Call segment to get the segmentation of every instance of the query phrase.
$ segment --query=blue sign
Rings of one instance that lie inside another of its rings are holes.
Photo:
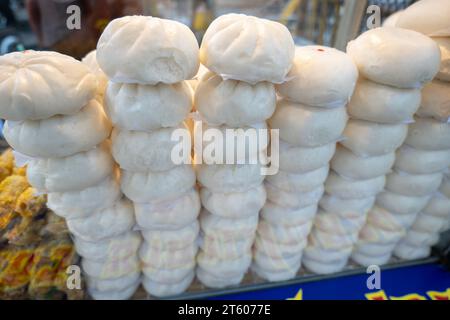
[[[385,270],[381,269],[380,278],[380,289],[369,290],[367,286],[367,280],[371,274],[361,274],[345,276],[328,279],[252,291],[215,297],[213,299],[222,300],[282,300],[286,299],[293,300],[450,300],[450,272],[440,265],[433,263]]]

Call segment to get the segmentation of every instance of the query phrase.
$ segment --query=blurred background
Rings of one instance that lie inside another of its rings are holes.
[[[292,33],[297,44],[317,43],[344,49],[347,42],[355,37],[366,28],[366,7],[374,3],[380,7],[383,19],[393,13],[410,5],[415,0],[74,0],[0,0],[0,54],[25,49],[46,49],[56,51],[80,58],[93,49],[102,31],[110,20],[125,15],[144,14],[177,20],[191,27],[200,41],[209,24],[215,17],[232,12],[249,14],[278,21],[286,25]],[[77,5],[81,10],[81,30],[68,30],[66,23],[70,15],[66,9],[72,5]]]

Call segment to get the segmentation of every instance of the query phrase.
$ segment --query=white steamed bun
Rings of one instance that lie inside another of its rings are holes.
[[[398,28],[386,27],[382,27],[369,30],[358,37],[347,45],[347,52],[354,60],[362,76],[375,82],[400,88],[420,88],[423,84],[432,80],[439,71],[440,61],[440,51],[438,45],[431,39],[415,31]]]
[[[41,52],[29,50],[22,52],[14,52],[0,57],[0,118],[15,121],[45,119],[57,115],[72,115],[76,113],[92,99],[94,98],[97,85],[96,77],[91,72],[88,67],[71,57],[54,52]]]
[[[304,104],[309,106],[330,108],[337,107],[344,107],[348,102],[353,93],[358,76],[358,70],[350,57],[345,53],[333,48],[315,45],[311,46],[297,47],[295,53],[294,65],[288,74],[288,81],[282,84],[277,86],[278,93],[284,98],[295,102]]]
[[[450,123],[445,122],[441,122],[433,119],[415,117],[415,123],[411,124],[409,127],[408,135],[405,141],[406,144],[412,147],[417,149],[428,150],[435,150],[450,149]]]
[[[422,91],[422,99],[420,108],[418,109],[417,116],[425,118],[430,117],[440,121],[445,122],[449,121],[450,117],[450,84],[439,80],[435,80],[425,85]]]
[[[276,96],[275,89],[272,83],[266,82],[262,82],[252,85],[245,82],[234,80],[223,80],[221,76],[208,71],[201,79],[196,90],[194,104],[196,108],[204,119],[209,124],[217,126],[222,125],[237,128],[262,122],[271,117],[276,108]]]
[[[81,111],[73,115],[58,115],[44,120],[6,121],[4,129],[4,134],[5,138],[12,147],[21,153],[33,157],[51,158],[58,157],[66,157],[80,152],[87,151],[93,148],[109,137],[111,130],[111,124],[107,118],[102,106],[95,100],[91,100]]]
[[[353,118],[357,119],[383,123],[405,123],[413,121],[413,116],[419,107],[421,98],[421,93],[419,89],[402,89],[376,83],[372,81],[364,79],[360,79],[357,84],[355,91],[347,107],[349,115]]]
[[[173,127],[179,125],[188,115],[192,108],[192,92],[187,82],[181,82],[174,84],[159,84],[152,86],[145,85],[116,83],[110,82],[108,85],[104,102],[106,111],[113,124],[118,128],[122,130],[139,131],[149,131],[169,127]]]
[[[311,107],[301,104],[292,102],[285,100],[281,100],[278,104],[275,112],[272,118],[268,122],[272,129],[279,129],[280,138],[294,146],[309,147],[316,147],[336,141],[341,137],[348,119],[346,109],[342,107],[329,109]]]
[[[187,26],[175,21],[146,16],[126,16],[111,21],[105,29],[100,38],[97,45],[97,60],[103,71],[107,74],[111,81],[119,83],[135,83],[153,85],[159,83],[175,83],[193,78],[199,69],[199,50],[197,41],[193,33]]]
[[[27,177],[31,185],[38,190],[44,192],[54,192],[75,191],[87,188],[99,183],[112,173],[115,166],[114,161],[111,155],[111,142],[107,140],[93,149],[62,158],[37,158],[33,159],[28,163],[27,170]]]
[[[278,83],[284,82],[291,67],[295,51],[295,46],[291,34],[285,26],[277,22],[239,14],[225,14],[213,21],[204,35],[200,50],[200,60],[206,67],[217,74],[233,79],[248,82],[252,84],[263,81]]]

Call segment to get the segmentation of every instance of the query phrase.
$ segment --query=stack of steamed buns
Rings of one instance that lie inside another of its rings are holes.
[[[83,270],[87,278],[88,290],[95,299],[128,298],[133,294],[139,284],[139,260],[132,254],[138,250],[140,236],[130,231],[134,225],[133,208],[127,200],[122,198],[119,182],[119,173],[111,156],[109,136],[111,131],[111,125],[100,103],[95,97],[98,88],[96,77],[87,66],[69,57],[57,53],[26,51],[21,53],[13,53],[0,58],[2,85],[1,117],[8,119],[3,133],[9,144],[17,151],[31,158],[28,162],[27,175],[30,182],[40,193],[48,193],[48,206],[58,215],[67,219],[68,226],[73,235],[77,251],[82,258]]]
[[[348,52],[358,66],[361,77],[366,78],[357,85],[356,93],[349,106],[349,113],[353,118],[346,130],[349,139],[342,144],[358,155],[363,156],[368,166],[362,171],[364,175],[370,175],[364,184],[350,193],[355,194],[359,191],[372,189],[369,196],[376,196],[375,204],[369,211],[366,223],[362,229],[352,254],[352,260],[363,266],[374,265],[382,265],[388,262],[395,246],[400,239],[412,225],[417,215],[426,205],[430,198],[430,193],[439,186],[440,176],[424,177],[402,169],[399,163],[403,162],[404,152],[411,152],[408,146],[403,146],[395,153],[405,140],[408,145],[416,126],[421,127],[421,121],[413,117],[420,105],[422,86],[433,79],[439,69],[440,55],[438,46],[429,38],[417,32],[400,28],[382,27],[367,32],[348,44]],[[415,156],[407,158],[410,165],[416,161]],[[427,145],[431,147],[435,142],[427,140]],[[379,173],[379,177],[372,177],[372,173]],[[410,126],[408,139],[408,123],[414,123]],[[355,166],[353,161],[348,165]]]
[[[265,177],[262,171],[267,156],[268,140],[267,135],[260,136],[258,130],[267,129],[266,121],[274,113],[276,105],[276,94],[274,84],[283,82],[292,65],[294,53],[294,42],[288,30],[281,24],[267,20],[238,14],[230,14],[219,17],[211,24],[204,37],[200,50],[201,63],[211,71],[202,76],[198,84],[195,96],[195,106],[203,123],[202,128],[206,130],[216,129],[224,135],[224,145],[234,141],[234,148],[225,148],[224,154],[213,158],[208,153],[194,154],[203,161],[197,167],[197,175],[201,188],[201,199],[204,208],[200,218],[201,230],[200,245],[201,249],[197,258],[197,277],[205,286],[217,288],[240,284],[252,261],[252,249],[258,224],[260,211],[266,201],[266,193],[263,181]],[[238,140],[225,134],[227,131],[238,135],[240,131],[256,130],[258,138],[251,142],[246,142],[247,147],[257,142],[257,148],[248,148],[245,154],[240,154],[237,146]],[[232,156],[235,161],[228,165],[226,160]],[[256,241],[255,250],[257,251],[261,241]],[[229,149],[236,154],[228,154]],[[265,256],[269,261],[273,257]]]
[[[199,48],[195,37],[188,27],[178,22],[151,17],[135,16],[116,19],[107,26],[97,45],[97,61],[109,80],[105,95],[105,109],[114,126],[112,137],[112,153],[121,169],[121,187],[124,194],[133,202],[137,225],[143,237],[143,242],[139,249],[139,258],[142,264],[143,286],[150,295],[158,297],[177,295],[186,290],[194,279],[199,227],[197,219],[200,209],[200,201],[194,171],[190,163],[178,162],[172,158],[172,149],[179,142],[171,137],[176,130],[187,130],[183,122],[192,109],[192,90],[186,80],[195,76],[199,67],[198,52]]]
[[[416,115],[416,122],[410,126],[408,137],[402,150],[403,152],[396,162],[399,172],[388,177],[387,184],[387,189],[409,196],[423,196],[429,200],[427,204],[416,217],[411,227],[395,248],[394,255],[402,259],[414,259],[426,257],[430,254],[431,248],[439,239],[439,233],[448,229],[450,218],[450,184],[448,176],[448,166],[450,162],[450,20],[450,4],[444,0],[422,0],[412,5],[400,14],[395,24],[399,27],[414,30],[430,37],[440,47],[441,57],[439,71],[433,81],[425,85],[422,91],[422,98],[419,110]]]
[[[292,279],[298,273],[302,260],[303,250],[307,245],[310,234],[310,246],[304,253],[303,264],[314,270],[313,264],[321,262],[313,258],[328,250],[326,224],[332,223],[333,215],[321,210],[319,214],[323,221],[310,233],[318,209],[318,204],[324,192],[324,183],[329,173],[329,162],[335,151],[336,143],[341,137],[348,119],[345,107],[352,95],[358,76],[357,68],[346,54],[335,49],[321,46],[307,46],[296,49],[294,65],[287,77],[288,81],[277,86],[280,98],[275,113],[269,122],[272,129],[279,129],[280,141],[280,157],[279,172],[275,175],[268,176],[265,183],[269,199],[262,210],[255,247],[253,270],[261,277],[271,281]]]

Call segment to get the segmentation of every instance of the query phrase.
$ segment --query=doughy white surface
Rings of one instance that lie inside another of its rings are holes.
[[[128,84],[110,82],[107,89],[104,102],[106,111],[114,126],[121,130],[138,131],[150,131],[170,127],[176,127],[186,119],[192,108],[192,90],[186,81],[170,85],[161,83],[153,86],[148,85]]]
[[[134,203],[135,212],[137,224],[143,229],[152,230],[176,230],[193,223],[199,215],[201,206],[198,192],[195,188],[182,195],[169,199],[160,201],[156,200],[144,203]]]
[[[431,197],[431,195],[419,196],[407,196],[388,191],[382,191],[377,197],[376,203],[383,208],[399,214],[412,214],[420,212],[427,204]]]
[[[409,127],[408,135],[405,141],[406,144],[414,148],[424,150],[435,150],[450,149],[450,123],[442,122],[432,119],[415,117],[415,123],[411,124]]]
[[[213,193],[207,188],[201,188],[200,195],[202,204],[207,210],[213,214],[227,218],[236,218],[249,216],[259,212],[266,202],[266,193],[264,185],[262,184],[257,187],[244,192],[218,193]]]
[[[194,102],[196,108],[202,117],[208,124],[216,126],[225,125],[232,128],[238,128],[262,122],[271,117],[275,110],[276,104],[276,93],[273,84],[266,82],[262,82],[252,85],[242,81],[232,80],[225,80],[219,75],[209,72],[201,78],[196,90]]]
[[[102,280],[113,279],[121,278],[125,276],[133,273],[140,272],[141,268],[141,264],[137,255],[133,255],[123,260],[118,260],[96,261],[88,259],[82,259],[81,264],[83,270],[88,276],[97,278]]]
[[[405,123],[413,121],[413,116],[420,106],[421,97],[421,93],[420,89],[402,89],[376,83],[372,81],[361,78],[358,82],[354,93],[347,107],[348,112],[351,117],[355,119],[384,123]]]
[[[62,158],[40,158],[33,159],[28,163],[27,170],[27,176],[28,180],[33,187],[42,192],[58,192],[82,190],[99,183],[112,173],[115,166],[114,161],[111,155],[111,142],[107,140],[89,151],[74,154],[74,155]]]
[[[124,197],[123,199],[117,201],[110,207],[98,211],[89,216],[76,219],[68,219],[66,220],[69,231],[78,238],[81,238],[82,240],[94,242],[115,237],[126,232],[131,231],[135,224],[135,217],[132,203]]]
[[[347,53],[352,57],[358,68],[360,75],[370,80],[375,82],[400,88],[419,88],[424,84],[432,80],[439,71],[440,63],[440,51],[438,45],[431,39],[415,31],[398,28],[388,27],[382,27],[369,30],[354,40],[349,42],[347,46]],[[400,18],[404,16],[404,12]]]
[[[321,208],[328,212],[337,214],[343,217],[353,217],[364,216],[373,205],[375,201],[375,196],[357,199],[344,199],[325,193],[321,199],[319,203]]]
[[[109,263],[120,260],[124,260],[135,255],[141,244],[142,238],[138,232],[128,232],[115,237],[93,242],[83,240],[80,238],[74,237],[74,243],[77,253],[84,258],[93,261]]]
[[[406,145],[404,145],[396,151],[396,161],[394,167],[400,171],[407,172],[413,174],[429,174],[439,172],[447,168],[450,164],[450,149],[444,150],[423,150],[412,148]]]
[[[267,195],[267,199],[273,203],[285,208],[289,208],[298,209],[308,207],[317,204],[322,196],[324,192],[324,188],[322,185],[308,192],[287,192],[277,188],[268,182],[265,182],[265,184]]]
[[[169,230],[141,230],[141,234],[149,246],[163,250],[177,250],[182,249],[188,246],[197,241],[200,229],[198,221],[194,221],[194,222],[179,229]]]
[[[278,83],[284,82],[291,67],[295,52],[295,46],[291,34],[285,26],[277,22],[239,14],[227,14],[219,17],[210,24],[203,38],[200,50],[200,61],[210,70],[218,74],[232,79],[244,81],[253,84],[263,81]]]
[[[47,206],[58,215],[67,219],[81,218],[91,215],[99,210],[108,208],[113,205],[116,201],[120,199],[122,195],[120,191],[119,178],[118,170],[115,170],[115,172],[100,183],[99,184],[80,191],[60,192],[49,193],[48,196]]]
[[[396,27],[415,30],[429,36],[439,36],[446,37],[450,36],[450,27],[448,21],[450,21],[450,8],[448,5],[448,1],[444,0],[422,0],[413,4],[403,11],[396,24]]]
[[[340,138],[344,130],[348,117],[344,107],[330,109],[309,107],[305,105],[284,100],[280,100],[273,116],[268,120],[269,126],[273,129],[279,129],[280,138],[292,145],[304,147],[316,147],[335,142]]]
[[[249,164],[241,165],[208,165],[205,164],[196,166],[197,180],[203,187],[208,188],[211,192],[218,193],[240,192],[244,192],[257,187],[262,183],[265,177],[261,173],[262,166],[258,164],[254,165]]]
[[[442,122],[447,122],[450,118],[450,85],[449,83],[437,80],[434,80],[423,87],[422,92],[422,98],[421,105],[417,113],[417,117],[422,117],[424,118],[431,117]]]
[[[103,71],[107,74],[111,81],[119,83],[135,83],[153,85],[160,83],[175,83],[193,78],[199,69],[199,48],[195,36],[189,28],[183,24],[175,21],[146,16],[126,16],[111,21],[102,33],[97,45],[97,60]]]
[[[109,137],[111,130],[111,125],[102,107],[96,100],[92,100],[78,112],[73,115],[57,115],[44,120],[6,121],[3,133],[7,141],[13,148],[22,153],[31,157],[45,158],[64,157],[87,151],[93,148]]]
[[[193,169],[190,165],[181,165],[167,171],[157,172],[135,172],[122,170],[121,189],[125,195],[134,202],[139,203],[146,203],[158,200],[162,201],[172,199],[182,195],[194,187],[195,183],[195,173]]]
[[[442,182],[443,174],[439,172],[435,173],[427,174],[420,174],[420,175],[394,171],[388,175],[387,175],[385,188],[390,191],[408,196],[423,196],[434,193],[438,189]]]
[[[314,217],[317,211],[317,204],[298,209],[287,208],[278,205],[270,201],[267,201],[260,213],[260,219],[263,219],[269,223],[274,225],[278,224],[284,226],[295,226],[302,225],[311,221]]]
[[[386,180],[384,175],[369,179],[363,180],[357,180],[345,178],[332,171],[329,175],[327,180],[325,184],[325,189],[328,194],[338,197],[342,199],[359,199],[371,197],[376,195],[383,190]]]
[[[364,157],[358,156],[345,147],[338,145],[336,152],[331,161],[331,168],[340,175],[348,178],[360,180],[368,179],[387,174],[392,167],[395,161],[395,152],[392,152],[381,155],[369,157]]]
[[[363,157],[377,156],[393,152],[403,144],[408,133],[408,125],[404,124],[384,124],[352,119],[348,121],[348,122],[343,134],[344,140],[340,142],[343,146],[350,150],[358,156]]]
[[[186,291],[189,287],[194,279],[195,275],[194,271],[193,271],[185,277],[182,281],[176,284],[166,284],[155,282],[146,277],[143,278],[142,284],[144,288],[149,294],[153,296],[162,298],[167,297],[178,295]]]
[[[294,64],[288,75],[288,81],[282,84],[277,86],[278,93],[282,97],[295,102],[317,107],[331,108],[338,107],[344,107],[348,102],[353,93],[358,76],[358,71],[352,59],[345,53],[333,48],[315,45],[311,46],[296,47]]]
[[[71,57],[55,52],[27,50],[23,52],[13,52],[0,57],[0,106],[0,118],[17,121],[46,119],[56,115],[74,115],[94,97],[97,85],[96,77],[91,72],[88,67]]]
[[[329,166],[324,166],[324,167],[308,172],[299,174],[291,173],[280,171],[275,175],[267,176],[266,181],[273,185],[275,187],[288,192],[307,192],[317,188],[321,186],[325,181],[328,175],[329,170]]]
[[[335,152],[336,146],[335,142],[330,143],[322,146],[309,148],[305,147],[300,147],[294,146],[280,139],[279,142],[279,164],[280,170],[291,173],[304,173],[318,169],[327,165]]]
[[[172,134],[177,130],[183,129],[187,130],[186,126],[182,124],[176,127],[159,129],[151,132],[135,131],[125,131],[114,129],[112,135],[112,153],[116,162],[120,165],[121,169],[137,172],[143,172],[152,171],[159,172],[172,169],[177,165],[172,159],[172,150],[180,142],[172,139]]]

